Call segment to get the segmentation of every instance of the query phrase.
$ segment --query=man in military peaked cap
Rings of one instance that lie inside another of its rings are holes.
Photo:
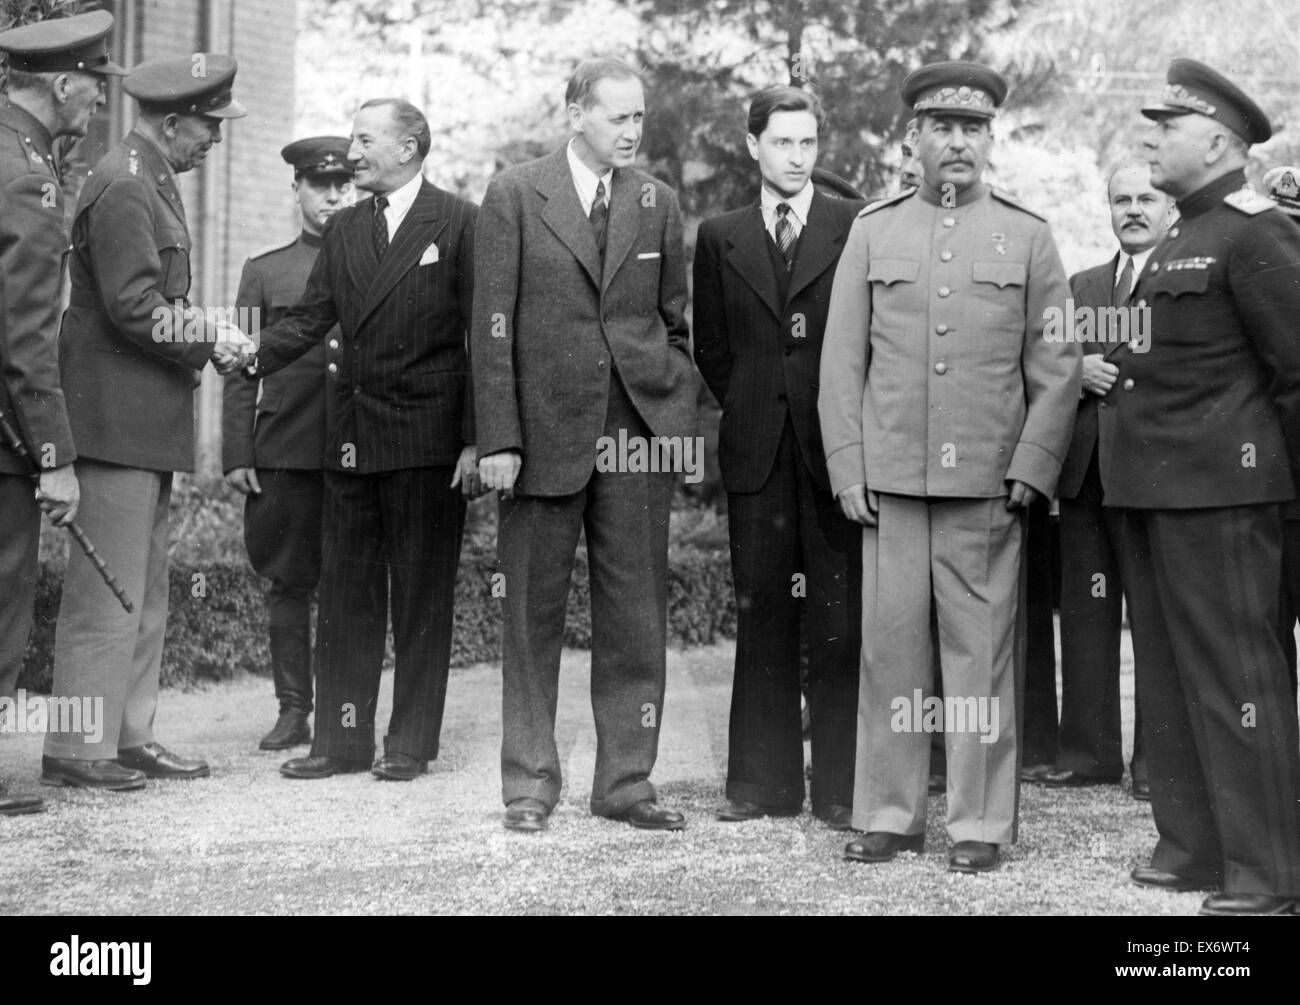
[[[70,522],[78,511],[79,489],[73,466],[76,455],[59,378],[55,351],[67,237],[62,189],[52,146],[56,136],[84,136],[91,118],[105,103],[104,76],[126,72],[108,59],[106,41],[115,21],[109,13],[101,11],[22,26],[0,33],[0,49],[8,58],[7,96],[0,103],[0,415],[19,440],[28,460],[4,436],[0,436],[0,670],[0,697],[14,693],[32,623],[41,509],[59,526]],[[0,816],[41,810],[41,799],[7,794],[0,783]],[[40,467],[38,491],[31,489],[32,462]]]
[[[246,496],[245,541],[254,570],[271,581],[266,593],[273,680],[281,714],[272,730],[260,741],[261,750],[282,750],[312,740],[308,721],[313,699],[310,601],[321,571],[322,468],[326,433],[325,375],[328,358],[341,359],[341,342],[337,325],[322,344],[258,384],[233,374],[224,384],[223,465],[227,482]],[[235,306],[240,317],[252,316],[274,325],[302,295],[321,246],[321,232],[326,221],[351,202],[353,169],[346,157],[350,141],[347,137],[319,136],[297,140],[282,149],[282,158],[294,168],[293,188],[302,219],[302,233],[291,243],[252,257],[244,265]]]
[[[1150,312],[1149,350],[1119,352],[1117,382],[1104,400],[1116,410],[1105,505],[1121,509],[1121,566],[1130,613],[1154,817],[1160,837],[1149,864],[1133,871],[1136,883],[1172,890],[1216,888],[1200,909],[1207,914],[1289,914],[1300,896],[1300,747],[1296,710],[1277,628],[1283,532],[1280,505],[1296,495],[1291,458],[1300,457],[1300,344],[1294,333],[1300,310],[1300,230],[1266,198],[1247,188],[1244,170],[1250,145],[1270,138],[1272,126],[1254,101],[1218,72],[1190,59],[1172,61],[1161,101],[1142,110],[1155,124],[1143,144],[1154,187],[1176,198],[1180,218],[1141,270],[1134,294],[1139,309]]]
[[[976,63],[954,62],[923,67],[905,79],[901,93],[920,120],[917,146],[923,174],[921,186],[867,207],[854,222],[835,277],[821,363],[819,409],[831,485],[846,515],[863,525],[862,641],[853,827],[868,833],[845,848],[846,859],[878,863],[924,846],[930,731],[943,729],[947,754],[948,830],[954,843],[948,868],[966,873],[995,868],[999,846],[1014,840],[1017,793],[1016,651],[1024,636],[1021,590],[1024,511],[1038,496],[1051,496],[1065,454],[1079,383],[1077,345],[1044,339],[1045,320],[1067,300],[1066,277],[1046,221],[980,180],[992,145],[991,121],[1008,90],[1000,74]],[[932,608],[936,617],[944,701],[924,697],[932,682]]]
[[[146,778],[191,778],[209,774],[206,763],[176,757],[155,741],[153,732],[168,595],[167,537],[172,473],[194,468],[193,394],[208,359],[229,344],[252,344],[225,320],[188,304],[191,241],[176,176],[198,166],[221,137],[221,120],[245,114],[231,94],[236,62],[225,55],[200,54],[142,64],[125,79],[123,88],[140,102],[140,119],[124,141],[102,159],[82,189],[73,220],[69,258],[71,294],[60,337],[60,367],[77,457],[82,525],[125,588],[135,612],[124,611],[85,556],[73,550],[66,574],[55,644],[54,697],[104,696],[104,735],[94,744],[79,735],[53,732],[46,737],[42,779],[46,784],[125,790],[143,788]]]

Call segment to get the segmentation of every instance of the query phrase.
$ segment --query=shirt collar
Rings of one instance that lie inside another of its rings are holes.
[[[595,198],[598,182],[603,181],[605,185],[605,200],[608,205],[612,183],[613,168],[609,169],[602,175],[598,176],[579,158],[574,149],[575,136],[566,147],[567,157],[574,183],[585,211],[589,213]]]
[[[786,203],[790,206],[790,216],[794,216],[797,226],[801,229],[806,225],[815,189],[810,179],[799,193],[788,198],[779,195],[764,185],[761,190],[760,203],[765,221],[771,221],[776,214],[776,209],[779,204]]]
[[[1154,250],[1154,246],[1143,251],[1131,255],[1120,248],[1115,274],[1113,278],[1113,284],[1117,284],[1122,273],[1126,259],[1132,257],[1134,281],[1141,273]]]
[[[963,190],[954,190],[953,198],[945,199],[944,192],[923,180],[918,192],[923,201],[932,205],[944,208],[961,207],[973,203],[984,195],[988,187],[981,181],[977,181],[970,186]]]
[[[411,179],[398,188],[387,194],[388,204],[388,210],[398,217],[403,216],[413,203],[418,193],[423,181],[422,173],[417,172]]]

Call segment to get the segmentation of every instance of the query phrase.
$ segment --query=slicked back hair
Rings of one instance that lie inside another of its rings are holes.
[[[814,115],[819,135],[825,124],[825,114],[819,98],[811,92],[792,86],[774,86],[758,92],[751,98],[746,129],[749,134],[759,138],[766,129],[774,112],[805,111]]]
[[[568,82],[565,94],[565,106],[576,104],[584,110],[591,108],[595,101],[595,88],[600,81],[607,78],[622,79],[635,79],[644,85],[641,76],[630,64],[616,57],[597,57],[584,60],[578,64]]]
[[[379,98],[367,100],[359,108],[389,107],[399,134],[402,138],[411,137],[416,140],[418,156],[421,162],[426,158],[431,148],[431,132],[427,119],[420,109],[409,102],[399,98]]]

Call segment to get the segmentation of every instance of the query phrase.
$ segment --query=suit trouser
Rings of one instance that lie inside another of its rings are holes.
[[[672,473],[595,471],[581,492],[555,497],[516,495],[499,503],[498,551],[507,589],[503,607],[503,710],[502,789],[505,803],[530,796],[553,808],[559,800],[562,782],[560,760],[554,737],[560,660],[568,595],[578,537],[585,530],[591,601],[591,697],[597,737],[596,761],[590,804],[593,815],[615,816],[637,801],[656,799],[650,776],[656,759],[665,687],[668,524],[673,482]],[[617,438],[620,427],[631,437],[650,435],[615,376],[611,378],[605,435]]]
[[[728,493],[730,545],[738,618],[735,670],[730,710],[727,797],[798,812],[805,798],[800,701],[800,624],[808,640],[808,692],[812,738],[812,803],[815,811],[852,803],[856,697],[860,646],[861,535],[859,526],[846,518],[828,489],[817,486],[800,454],[788,415],[771,472],[759,492]]]
[[[322,563],[315,658],[317,695],[313,756],[328,756],[356,764],[369,764],[374,754],[374,730],[389,611],[390,580],[395,661],[393,706],[384,743],[384,751],[425,760],[437,758],[452,642],[454,592],[466,506],[459,488],[450,488],[454,464],[361,475],[325,472]]]
[[[1006,498],[976,499],[917,498],[880,494],[877,527],[863,530],[863,646],[860,676],[853,826],[859,830],[921,835],[925,831],[930,736],[912,729],[915,698],[932,682],[932,608],[937,623],[945,700],[968,711],[977,704],[989,728],[976,729],[968,715],[963,729],[946,729],[948,830],[953,841],[974,840],[1002,844],[1014,841],[1017,792],[1016,647],[1024,620],[1020,618],[1022,521],[1019,513],[1006,511]]]
[[[0,473],[0,554],[0,696],[14,695],[22,668],[33,620],[35,591],[37,583],[40,522],[40,509],[35,500],[35,486],[27,476]]]
[[[1097,778],[1119,779],[1123,772],[1120,688],[1123,582],[1119,560],[1121,520],[1118,510],[1104,508],[1096,451],[1077,497],[1060,501],[1062,549],[1061,623],[1062,650],[1062,704],[1058,768]],[[1130,767],[1134,781],[1147,779],[1142,737],[1140,704],[1135,695],[1133,756]]]
[[[1026,625],[1025,680],[1022,694],[1023,716],[1022,761],[1027,765],[1054,764],[1058,751],[1058,725],[1056,679],[1056,654],[1053,606],[1055,589],[1053,559],[1055,549],[1050,514],[1050,500],[1040,496],[1026,511],[1023,546],[1026,568],[1026,600],[1023,615]]]
[[[1277,631],[1282,528],[1277,504],[1192,510],[1122,510],[1121,566],[1128,595],[1154,819],[1160,836],[1150,861],[1155,868],[1190,877],[1222,876],[1227,891],[1292,896],[1300,893],[1300,731]]]
[[[80,489],[78,521],[133,603],[134,613],[127,613],[80,548],[70,547],[56,632],[52,698],[103,699],[103,734],[98,744],[77,733],[49,733],[43,751],[50,757],[84,759],[115,759],[120,751],[152,743],[168,605],[168,518],[173,474],[129,468],[81,458],[74,463]]]

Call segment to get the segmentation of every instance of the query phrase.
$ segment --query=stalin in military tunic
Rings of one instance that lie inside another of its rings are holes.
[[[223,467],[228,483],[246,496],[245,542],[253,569],[271,581],[266,592],[273,680],[280,711],[275,727],[259,742],[262,750],[280,750],[311,741],[307,718],[312,709],[311,598],[320,574],[323,485],[321,474],[326,436],[325,345],[320,343],[290,365],[256,384],[234,375],[225,381],[223,416]],[[295,169],[293,187],[302,218],[302,232],[292,243],[250,258],[243,267],[236,304],[240,318],[251,316],[268,325],[276,323],[302,295],[321,246],[321,230],[328,219],[350,202],[353,170],[347,159],[348,138],[320,136],[297,140],[282,149],[282,158]],[[338,326],[326,338],[332,349],[340,347]]]
[[[0,698],[13,695],[30,633],[37,575],[40,514],[43,509],[58,526],[69,523],[77,512],[79,493],[73,465],[76,456],[60,383],[55,351],[67,239],[63,193],[51,147],[55,136],[84,137],[93,114],[105,103],[105,76],[127,72],[108,59],[105,40],[115,21],[108,12],[98,11],[23,26],[0,33],[0,50],[9,56],[6,95],[0,102],[0,416],[16,442],[0,435],[0,650]],[[0,816],[40,811],[43,803],[38,798],[8,794],[0,784]],[[40,469],[37,492],[30,476]]]
[[[252,344],[237,330],[188,303],[191,243],[176,174],[196,168],[221,138],[221,121],[247,114],[230,93],[237,66],[231,57],[199,53],[187,58],[145,62],[124,79],[124,89],[141,103],[137,126],[101,160],[83,187],[73,219],[69,271],[72,291],[60,334],[60,368],[78,459],[82,525],[124,588],[135,610],[125,612],[86,557],[73,549],[65,576],[55,643],[53,697],[73,700],[103,696],[103,735],[95,742],[79,733],[50,732],[45,739],[42,780],[46,784],[122,790],[143,788],[146,778],[199,777],[210,772],[205,762],[177,757],[155,741],[153,731],[168,603],[168,516],[173,472],[194,470],[193,396],[205,364],[231,344]]]
[[[855,222],[836,272],[821,364],[819,408],[831,484],[847,515],[864,524],[862,638],[853,827],[868,833],[845,849],[845,858],[875,863],[924,846],[930,730],[944,729],[947,755],[948,831],[954,842],[948,868],[968,873],[996,867],[999,846],[1014,840],[1017,797],[1017,652],[1025,638],[1021,606],[1023,511],[1038,497],[1052,494],[1065,453],[1080,385],[1078,345],[1043,338],[1045,320],[1068,299],[1066,277],[1046,221],[980,180],[992,140],[990,122],[1007,89],[1002,76],[983,66],[961,62],[925,66],[908,77],[901,93],[921,119],[918,145],[924,176],[921,187],[867,208]],[[932,609],[937,625],[944,700],[940,710],[922,696],[932,682]]]
[[[1277,625],[1283,536],[1281,505],[1294,497],[1294,458],[1300,458],[1300,231],[1268,198],[1244,187],[1249,145],[1269,139],[1272,129],[1262,110],[1234,84],[1205,65],[1181,58],[1171,63],[1161,104],[1142,110],[1157,123],[1143,142],[1154,186],[1175,197],[1181,218],[1151,255],[1134,289],[1139,309],[1150,311],[1150,349],[1119,353],[1117,383],[1103,403],[1115,409],[1105,505],[1121,509],[1121,570],[1130,604],[1138,697],[1141,703],[1155,823],[1160,836],[1149,864],[1133,871],[1134,882],[1166,890],[1224,888],[1203,901],[1201,914],[1290,914],[1300,893],[1300,734]]]

